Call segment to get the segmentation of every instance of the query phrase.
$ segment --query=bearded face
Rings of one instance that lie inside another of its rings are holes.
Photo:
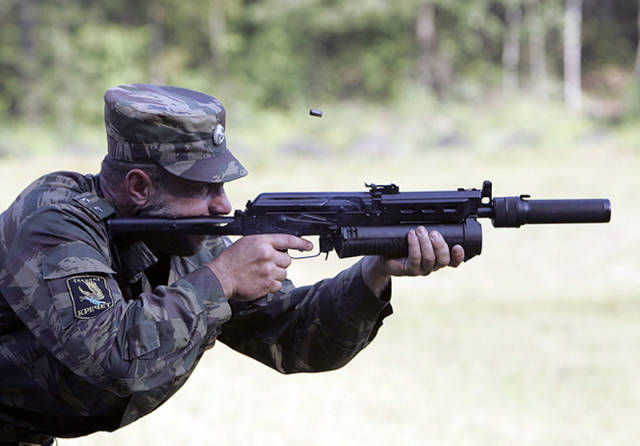
[[[193,255],[197,253],[205,237],[201,235],[176,234],[171,233],[167,234],[151,234],[145,235],[142,241],[157,255],[181,256],[185,257]],[[170,218],[170,219],[181,217],[163,204],[158,205],[142,211],[139,215],[142,217]]]
[[[143,217],[170,218],[180,218],[224,215],[231,211],[231,205],[225,193],[222,183],[203,183],[185,180],[174,176],[167,178],[167,183],[162,190],[156,190],[148,204],[138,212],[138,216]],[[144,236],[143,241],[155,254],[166,255],[188,256],[196,254],[206,236],[200,235],[170,234],[150,234]]]

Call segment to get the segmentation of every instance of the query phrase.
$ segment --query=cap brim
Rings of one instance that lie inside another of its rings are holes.
[[[164,169],[177,176],[188,180],[211,183],[217,183],[228,182],[246,176],[248,173],[244,167],[231,153],[227,148],[220,150],[213,156],[208,158],[197,160],[174,161],[169,163],[160,161],[158,162]]]

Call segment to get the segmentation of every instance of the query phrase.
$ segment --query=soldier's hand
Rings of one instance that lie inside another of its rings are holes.
[[[385,272],[390,275],[397,276],[412,276],[427,275],[435,271],[446,266],[457,267],[464,261],[464,249],[459,245],[455,245],[450,252],[449,247],[441,234],[437,231],[432,231],[428,233],[424,227],[420,226],[414,231],[410,231],[408,235],[408,256],[400,259],[386,259],[384,263]]]
[[[241,238],[234,243],[217,258],[207,264],[217,277],[220,282],[227,297],[242,300],[251,300],[281,289],[282,283],[286,278],[286,269],[291,263],[291,259],[286,250],[291,249],[308,251],[313,248],[312,243],[304,239],[290,235],[280,234],[254,235]]]
[[[420,226],[415,231],[411,230],[408,235],[408,255],[404,258],[371,257],[366,259],[363,272],[365,282],[375,294],[379,294],[387,283],[389,276],[425,276],[445,266],[458,267],[464,260],[464,250],[460,245],[456,245],[450,250],[442,235],[437,231],[432,231],[428,234],[424,227]]]

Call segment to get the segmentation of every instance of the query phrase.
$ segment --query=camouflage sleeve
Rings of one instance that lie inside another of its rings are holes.
[[[342,367],[372,341],[381,325],[384,318],[392,313],[390,302],[390,284],[380,299],[372,294],[363,281],[360,261],[331,279],[321,281],[312,286],[296,288],[288,281],[282,291],[248,303],[232,301],[233,316],[223,327],[219,339],[234,349],[252,357],[283,373],[326,371]]]
[[[157,387],[191,370],[205,349],[231,315],[231,310],[218,281],[208,268],[202,266],[169,286],[163,286],[129,301],[125,300],[110,265],[105,237],[98,229],[99,225],[80,210],[69,207],[65,209],[47,209],[27,221],[21,228],[8,256],[8,269],[10,287],[6,288],[6,297],[18,315],[42,345],[69,370],[92,384],[111,391],[121,396]]]

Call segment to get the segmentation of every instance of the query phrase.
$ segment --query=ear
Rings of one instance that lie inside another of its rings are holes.
[[[138,207],[142,207],[148,204],[155,192],[155,188],[153,182],[147,173],[140,169],[132,169],[127,174],[125,178],[125,189],[128,197],[131,201],[134,204]]]

